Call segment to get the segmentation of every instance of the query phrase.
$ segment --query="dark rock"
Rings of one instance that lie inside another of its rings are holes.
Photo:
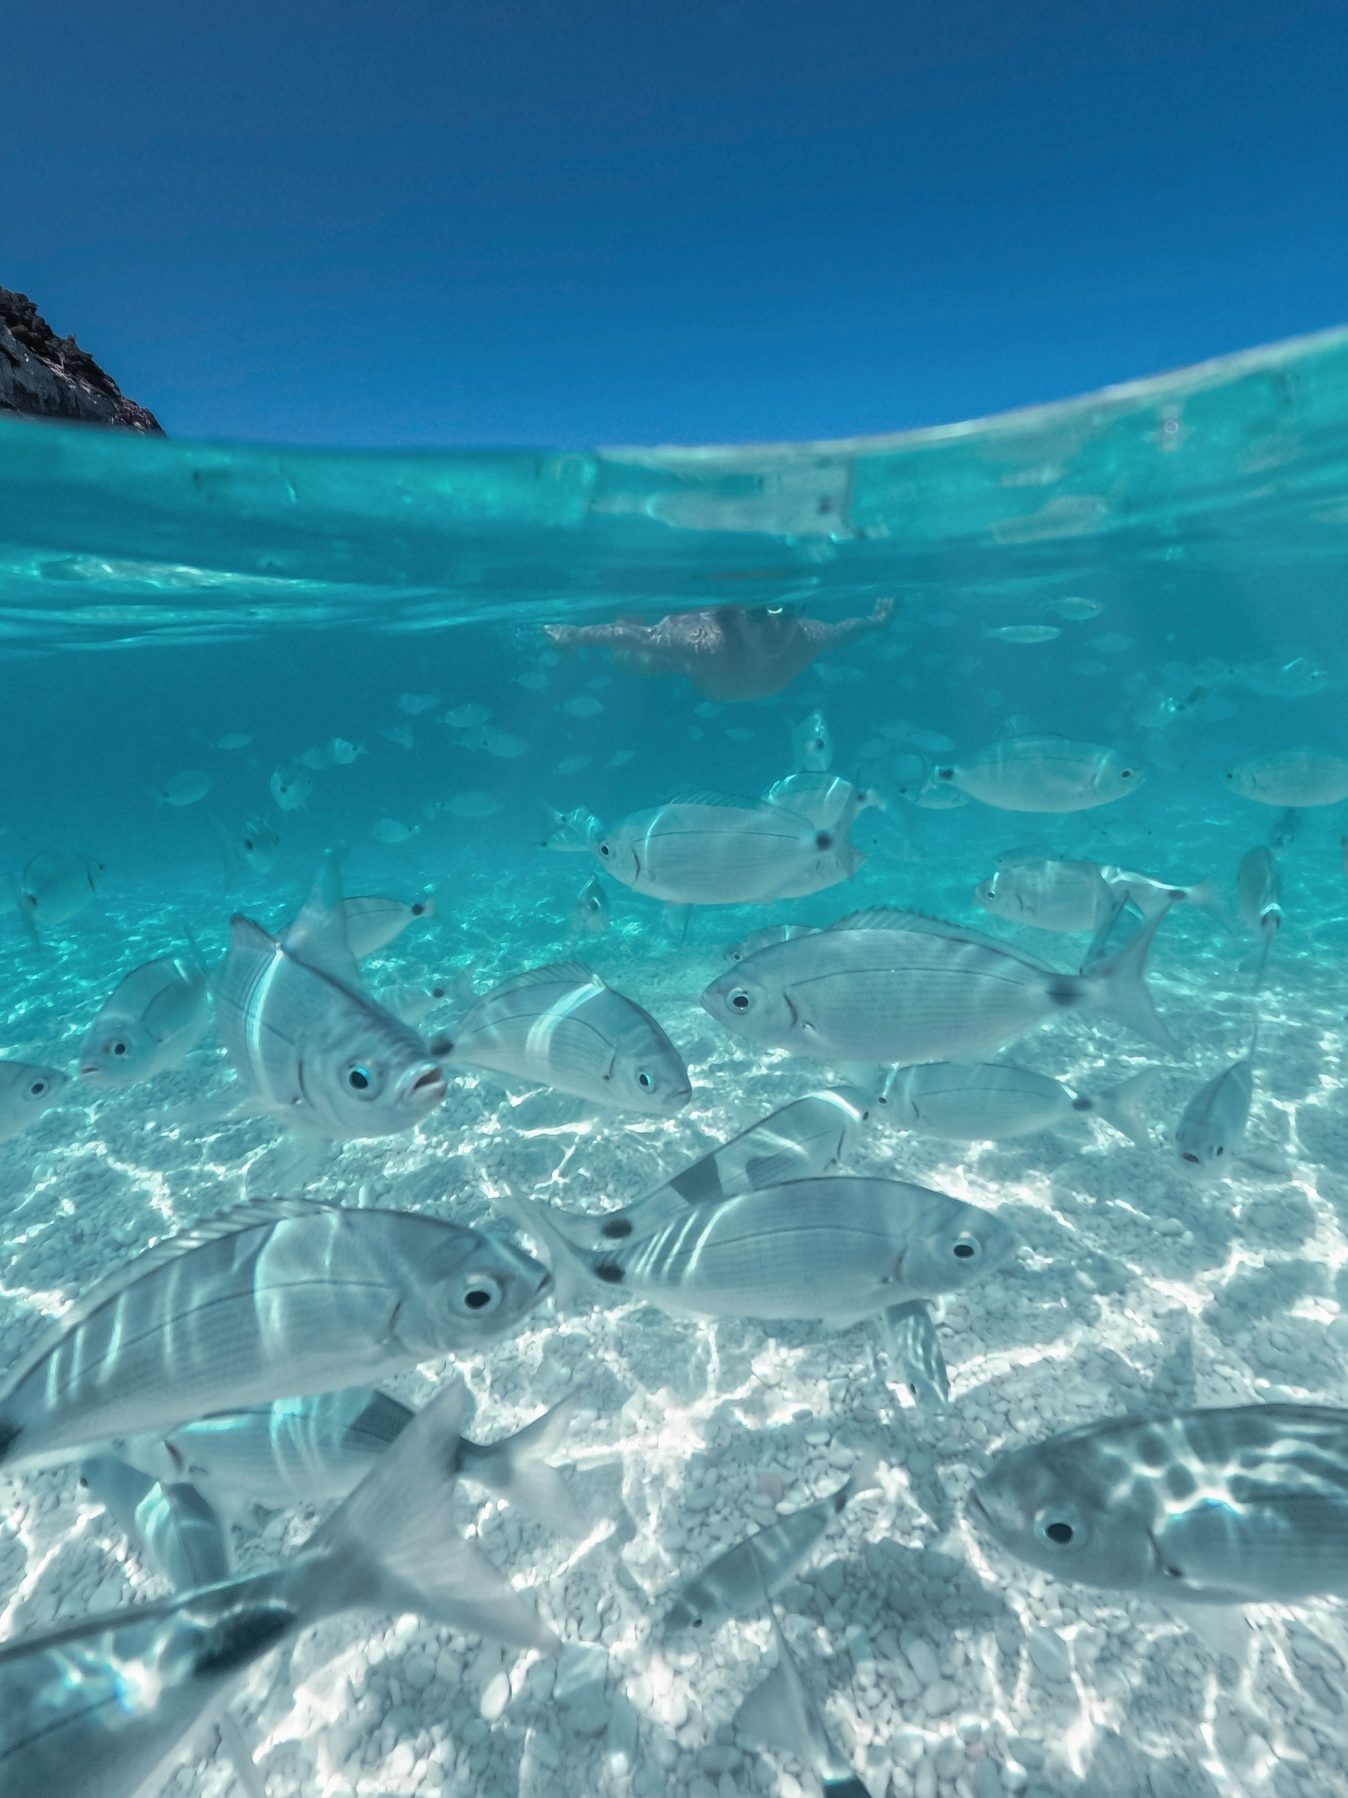
[[[124,397],[116,384],[72,337],[58,338],[27,296],[0,287],[0,415],[19,414],[119,426],[142,432],[162,434],[162,427],[149,411]]]

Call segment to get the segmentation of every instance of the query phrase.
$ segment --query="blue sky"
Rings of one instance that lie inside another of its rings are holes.
[[[753,440],[891,430],[1041,401],[1344,320],[1348,293],[1348,6],[1304,0],[1285,8],[1243,0],[719,0],[525,0],[273,0],[202,9],[144,0],[127,9],[60,0],[35,19],[24,80],[7,82],[0,282],[30,292],[59,331],[72,331],[176,435],[367,445]]]

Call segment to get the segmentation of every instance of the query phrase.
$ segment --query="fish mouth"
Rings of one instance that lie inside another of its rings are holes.
[[[101,1075],[103,1070],[96,1064],[80,1065],[79,1074],[82,1079],[96,1079]]]
[[[442,1070],[436,1065],[428,1066],[413,1079],[407,1089],[409,1097],[418,1102],[429,1104],[438,1102],[447,1093],[447,1084]]]

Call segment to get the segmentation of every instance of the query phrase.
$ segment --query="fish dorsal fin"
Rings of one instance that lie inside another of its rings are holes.
[[[680,792],[667,802],[668,806],[679,804],[754,810],[764,802],[758,800],[726,794],[718,791],[707,789]]]
[[[290,1219],[339,1211],[343,1208],[307,1198],[273,1197],[246,1201],[162,1240],[132,1258],[127,1264],[94,1285],[52,1323],[36,1346],[13,1365],[0,1395],[0,1416],[2,1420],[5,1393],[13,1391],[48,1353],[52,1345],[144,1277],[206,1245],[250,1229]]]
[[[534,986],[557,984],[592,986],[597,990],[607,984],[591,968],[579,961],[548,964],[511,975],[492,989],[491,998]]]
[[[851,914],[829,926],[830,931],[861,930],[889,930],[932,935],[990,950],[1045,972],[1056,973],[1049,965],[1007,942],[967,926],[936,918],[926,914],[882,907]]]
[[[276,941],[261,925],[241,914],[235,914],[230,921],[230,943],[232,948],[270,954],[277,946]]]
[[[285,952],[311,968],[328,975],[348,987],[360,992],[362,985],[359,970],[348,944],[338,858],[334,850],[324,852],[312,889],[299,913],[280,940]]]

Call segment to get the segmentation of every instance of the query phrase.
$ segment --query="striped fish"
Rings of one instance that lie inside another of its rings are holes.
[[[220,1036],[239,1079],[261,1105],[288,1124],[341,1140],[391,1135],[413,1128],[446,1094],[446,1078],[419,1035],[366,994],[348,944],[336,858],[329,852],[302,912],[282,937],[275,940],[255,922],[239,915],[231,920],[230,948],[213,981],[215,1006]]]

